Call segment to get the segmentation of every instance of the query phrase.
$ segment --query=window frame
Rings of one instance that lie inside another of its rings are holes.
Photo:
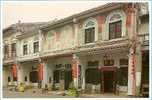
[[[6,44],[4,46],[4,56],[5,60],[7,58],[9,58],[9,46],[10,45]],[[7,50],[6,48],[7,46]]]
[[[83,28],[84,32],[83,30],[84,34],[83,32],[84,36],[84,44],[91,44],[98,40],[98,24],[96,19],[94,18],[91,18],[87,19],[84,23]],[[88,42],[86,42],[86,30],[90,29],[93,28],[94,28],[94,34],[93,32],[94,38],[92,40],[94,41]],[[93,22],[95,24],[87,26],[86,26],[89,22]]]
[[[39,52],[39,41],[34,41],[33,44],[33,53],[38,53]],[[35,44],[36,43],[38,43],[38,45],[35,46],[38,46],[36,50],[34,43]]]
[[[95,40],[95,31],[95,27],[89,27],[91,28],[86,28],[85,31],[85,44],[89,43],[93,43]],[[93,30],[94,32],[92,33],[91,33]],[[90,30],[92,31],[90,32],[89,33]],[[87,30],[88,32],[88,33],[86,32]],[[94,29],[92,30],[90,29]],[[92,36],[93,36],[93,37],[92,38]]]
[[[23,53],[24,57],[26,55],[28,55],[28,44],[23,44]],[[27,46],[27,49],[25,50],[27,50],[25,54],[24,47],[25,46]]]
[[[16,43],[12,43],[11,46],[11,53],[12,57],[16,57],[16,51],[17,47],[16,49]],[[14,50],[13,51],[13,49],[14,49]]]
[[[109,40],[121,38],[122,36],[122,20],[118,20],[114,22],[110,22],[109,25]],[[120,37],[117,37],[118,33],[118,32],[115,32],[116,28],[116,26],[120,23],[121,24],[120,28],[120,32],[119,35],[120,33]],[[110,25],[113,25],[114,27],[114,31],[113,36],[114,34],[114,38],[111,37],[111,33],[112,35]]]
[[[124,11],[120,9],[113,11],[108,14],[106,18],[106,22],[105,26],[106,30],[105,28],[105,33],[103,33],[103,40],[111,40],[109,39],[109,23],[111,22],[115,22],[121,20],[122,22],[122,26],[121,24],[122,28],[121,26],[122,33],[121,31],[121,38],[117,38],[114,38],[117,39],[115,40],[120,39],[124,37],[126,37],[127,39],[128,33],[126,31],[126,15]],[[118,15],[116,14],[120,15],[120,18],[118,18],[117,16],[115,17],[119,19],[116,19],[112,18],[115,20],[110,20],[114,15]],[[114,40],[114,39],[110,39],[113,40]]]
[[[120,65],[119,70],[119,74],[120,74],[121,71],[121,75],[119,75],[119,80],[119,85],[123,86],[127,86],[128,82],[128,72],[129,59],[127,58],[120,58],[119,61],[119,67]],[[128,61],[128,63],[126,64],[121,64],[120,62],[121,60],[125,60]],[[125,74],[126,69],[127,71]],[[125,83],[124,81],[125,79]],[[125,69],[125,70],[124,71],[124,69]],[[125,77],[124,78],[124,76],[125,76]]]

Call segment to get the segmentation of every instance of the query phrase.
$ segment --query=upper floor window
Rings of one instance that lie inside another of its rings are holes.
[[[112,12],[107,16],[106,21],[106,27],[105,25],[106,29],[105,36],[107,37],[102,37],[108,40],[120,38],[126,36],[126,17],[125,13],[121,10],[117,10]]]
[[[118,14],[113,14],[115,15],[111,16],[109,23],[109,39],[111,39],[120,38],[122,35],[122,28],[121,30],[122,26],[121,16]]]
[[[23,55],[27,55],[28,53],[28,48],[26,43],[24,46],[23,44]]]
[[[122,31],[121,30],[121,21],[116,21],[118,22],[109,23],[109,39],[121,38]]]
[[[6,45],[4,47],[4,58],[8,58],[9,56],[9,47],[10,46]]]
[[[11,46],[11,51],[12,57],[15,57],[16,55],[16,43],[12,43]]]
[[[85,32],[85,43],[91,43],[95,41],[95,37],[96,33],[95,35],[96,31],[96,22],[93,20],[88,20],[85,24],[84,28]]]
[[[35,53],[39,51],[39,42],[37,41],[38,42],[34,42],[33,45],[33,49],[34,51],[33,52]]]

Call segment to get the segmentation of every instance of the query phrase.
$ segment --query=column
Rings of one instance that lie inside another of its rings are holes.
[[[73,53],[72,64],[72,72],[74,83],[74,85],[77,89],[78,87],[78,67],[79,63],[78,58],[75,53],[74,55]]]
[[[82,61],[82,90],[85,91],[85,75],[86,65],[84,60],[80,60]]]
[[[18,84],[23,83],[24,82],[23,73],[23,71],[22,73],[23,69],[20,63],[17,63],[17,72]]]
[[[128,8],[125,9],[128,9],[128,13],[127,11],[128,15],[129,13],[127,23],[129,24],[127,24],[129,39],[130,37],[130,44],[129,59],[128,74],[128,95],[133,96],[137,95],[136,94],[136,83],[137,81],[136,78],[137,80],[136,73],[137,75],[136,71],[138,66],[137,63],[138,63],[137,60],[138,60],[137,58],[138,56],[136,51],[137,41],[138,41],[137,36],[137,25],[136,27],[137,23],[137,9],[135,5],[136,4],[128,4]]]
[[[129,55],[129,60],[128,73],[128,95],[131,96],[135,96],[135,87],[136,89],[135,84],[136,80],[135,75],[135,67],[136,69],[135,65],[134,60],[135,62],[135,59],[134,55],[135,57],[134,50],[133,48],[130,48]]]
[[[47,76],[48,72],[46,71],[48,71],[47,67],[48,67],[46,62],[41,63],[43,64],[43,77],[42,84],[42,88],[45,88],[45,85],[48,85],[48,74]]]
[[[136,96],[139,96],[140,95],[141,81],[141,77],[142,63],[142,58],[141,45],[139,42],[136,47],[136,66],[137,64],[136,69]]]

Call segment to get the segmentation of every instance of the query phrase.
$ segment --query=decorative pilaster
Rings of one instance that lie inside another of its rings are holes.
[[[48,82],[47,75],[47,66],[46,62],[39,60],[38,71],[38,72],[39,86],[40,84],[42,88],[46,88],[44,87],[46,86]]]
[[[74,81],[74,85],[77,89],[78,87],[78,69],[79,61],[77,56],[75,55],[77,54],[73,54],[72,65],[72,76]]]
[[[137,43],[136,50],[136,96],[140,96],[141,91],[140,93],[141,88],[140,90],[141,86],[141,77],[142,63],[142,58],[141,45],[140,43]]]
[[[23,69],[20,63],[17,63],[17,71],[18,83],[19,84],[23,82],[25,81],[22,79],[24,79],[23,76]]]
[[[135,76],[136,72],[136,65],[135,60],[136,56],[135,58],[135,52],[133,48],[130,48],[129,56],[129,60],[128,73],[128,95],[133,96],[135,96],[136,88],[136,82],[135,84],[136,80],[136,74]]]

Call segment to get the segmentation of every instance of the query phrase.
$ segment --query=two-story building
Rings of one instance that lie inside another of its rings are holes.
[[[149,29],[148,20],[149,18],[147,6],[144,6],[146,11],[142,11],[143,9],[142,4],[138,4],[126,3],[127,4],[119,3],[115,4],[112,3],[83,12],[79,14],[73,15],[64,19],[58,21],[47,26],[41,28],[43,36],[43,43],[45,44],[42,51],[41,57],[44,61],[48,69],[47,75],[47,79],[46,83],[51,82],[54,84],[60,85],[62,89],[67,89],[71,81],[73,67],[77,66],[79,76],[74,76],[74,82],[77,87],[79,87],[88,92],[112,92],[116,93],[117,91],[124,92],[128,93],[128,95],[134,95],[140,92],[141,87],[141,83],[144,79],[143,80],[142,74],[147,73],[144,77],[147,78],[148,72],[141,66],[147,66],[147,64],[141,62],[144,55],[141,54],[144,47],[145,49],[144,42],[148,43],[148,37]],[[148,55],[144,54],[147,56],[143,59],[148,59]],[[141,29],[145,26],[144,30]],[[139,35],[143,33],[145,35]],[[148,46],[148,44],[145,45]]]
[[[50,86],[54,86],[61,90],[67,90],[72,81],[76,87],[81,89],[85,92],[96,93],[104,93],[108,92],[113,93],[124,93],[128,95],[139,95],[141,92],[143,87],[147,86],[149,83],[148,79],[149,67],[149,18],[148,5],[144,3],[111,3],[105,5],[88,10],[78,14],[73,15],[63,19],[55,21],[51,23],[43,23],[43,26],[39,25],[31,31],[28,31],[23,34],[19,34],[15,39],[17,39],[17,52],[18,54],[16,62],[18,62],[18,67],[17,71],[19,76],[19,82],[34,83],[40,83],[43,87],[46,85]],[[6,48],[5,52],[8,50]]]
[[[39,29],[40,26],[44,25],[44,23],[38,23],[40,22],[32,23],[21,23],[21,21],[19,21],[19,22],[7,28],[3,31],[4,33],[4,58],[3,77],[4,81],[3,82],[3,86],[6,87],[7,85],[18,84],[21,82],[24,82],[28,84],[31,83],[35,83],[35,77],[37,73],[35,70],[37,67],[39,63],[38,64],[40,46],[38,45],[40,44],[39,42],[40,38]]]

